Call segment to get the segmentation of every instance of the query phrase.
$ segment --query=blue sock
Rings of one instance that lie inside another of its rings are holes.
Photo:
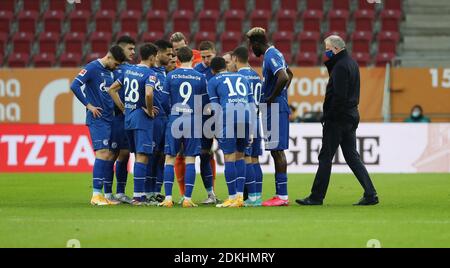
[[[195,169],[195,164],[186,164],[185,179],[185,197],[190,198],[192,197],[193,188],[194,188],[196,172]]]
[[[276,173],[275,176],[275,178],[277,186],[277,190],[276,192],[278,196],[286,196],[288,195],[287,186],[287,174],[285,173]]]
[[[174,166],[172,165],[167,164],[165,165],[164,174],[164,183],[165,195],[168,196],[172,196],[172,191],[174,179]]]
[[[102,193],[103,189],[104,172],[105,168],[105,163],[106,161],[99,159],[96,158],[94,163],[93,170],[93,193]]]
[[[155,181],[153,177],[153,159],[154,159],[152,155],[149,156],[149,161],[147,165],[146,177],[145,184],[144,189],[145,187],[145,193],[147,193],[147,194],[155,192]]]
[[[114,161],[104,161],[104,193],[107,194],[111,194],[112,192],[112,188],[114,173]]]
[[[116,192],[119,194],[124,194],[125,192],[126,185],[127,181],[128,170],[127,169],[128,165],[128,161],[124,162],[120,161],[116,161],[116,180],[117,178]]]
[[[263,175],[261,167],[259,163],[255,163],[257,164],[253,164],[253,167],[255,176],[256,194],[261,195],[262,193],[262,189]]]
[[[134,167],[134,197],[141,197],[145,192],[145,184],[147,169],[147,165],[143,163],[137,162],[135,162]]]
[[[254,196],[256,192],[255,178],[255,174],[253,166],[251,163],[246,165],[246,181],[245,183],[249,196]]]
[[[157,193],[161,193],[161,189],[164,181],[164,162],[162,162],[162,159],[158,159],[158,161],[156,164],[156,177],[154,182],[155,186],[154,191]],[[165,156],[163,155],[159,156],[163,158]]]
[[[246,164],[244,159],[242,159],[235,162],[237,178],[236,179],[236,189],[238,193],[243,193],[244,191],[246,176]]]
[[[201,176],[205,189],[209,192],[213,191],[213,175],[211,165],[211,155],[209,154],[201,154],[200,157],[200,170]]]
[[[235,162],[225,162],[225,171],[224,169],[225,177],[226,181],[229,195],[232,196],[236,195],[236,169]]]

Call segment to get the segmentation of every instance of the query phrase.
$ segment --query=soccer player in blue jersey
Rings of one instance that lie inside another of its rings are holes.
[[[202,151],[200,157],[200,163],[201,175],[205,189],[207,190],[208,196],[201,204],[214,204],[218,203],[217,198],[214,192],[214,183],[215,179],[214,176],[215,164],[214,157],[213,153],[211,149],[213,142],[213,138],[202,137]],[[202,62],[196,65],[193,69],[205,75],[207,81],[209,81],[214,75],[210,66],[212,60],[216,55],[216,49],[214,43],[208,41],[204,41],[200,43],[199,48],[202,59]],[[210,117],[208,116],[204,116],[204,122]]]
[[[192,69],[193,51],[188,47],[182,47],[177,52],[177,56],[182,65],[179,68],[169,73],[166,79],[163,87],[163,91],[167,96],[170,101],[170,108],[169,122],[166,130],[165,151],[166,157],[164,173],[164,185],[166,196],[165,200],[159,205],[163,207],[173,207],[172,193],[172,189],[174,181],[174,166],[176,157],[182,148],[186,163],[185,180],[185,189],[184,198],[182,204],[183,207],[195,207],[197,206],[191,199],[195,181],[195,157],[199,155],[201,150],[202,124],[202,113],[204,106],[208,103],[207,84],[206,79],[204,75]]]
[[[219,143],[219,148],[223,151],[225,162],[225,177],[228,189],[229,197],[222,204],[218,204],[217,207],[241,207],[244,205],[243,198],[243,194],[245,182],[246,166],[244,158],[244,151],[250,141],[249,128],[249,117],[247,113],[250,105],[253,101],[253,97],[247,79],[240,74],[226,71],[226,61],[221,57],[216,57],[210,62],[215,76],[208,81],[208,93],[213,108],[215,124],[215,129],[216,137]]]
[[[140,49],[141,62],[137,65],[131,65],[127,67],[117,81],[109,88],[109,93],[115,103],[125,115],[125,127],[130,145],[130,151],[135,153],[136,160],[134,166],[134,191],[132,205],[142,205],[148,203],[145,193],[145,182],[147,174],[147,168],[150,155],[153,153],[153,128],[154,118],[158,111],[153,105],[153,94],[156,84],[156,75],[151,68],[154,64],[156,59],[157,49],[153,44],[143,44]],[[122,87],[125,92],[125,105],[121,100],[118,92]]]
[[[264,202],[262,206],[286,206],[289,204],[287,187],[287,163],[284,151],[288,149],[289,145],[289,118],[290,110],[288,105],[287,90],[290,84],[293,75],[289,69],[281,52],[273,46],[269,46],[264,28],[254,27],[247,34],[250,46],[255,56],[259,57],[264,56],[263,67],[263,82],[261,103],[265,103],[267,108],[267,113],[263,112],[263,120],[265,140],[265,149],[270,151],[274,161],[275,165],[276,196]],[[272,126],[272,120],[276,123]]]
[[[154,44],[158,49],[155,65],[151,68],[156,74],[156,82],[154,94],[155,102],[155,106],[158,108],[159,112],[155,118],[153,132],[154,145],[155,145],[153,154],[150,159],[149,164],[146,185],[146,194],[151,204],[156,205],[164,200],[164,196],[161,194],[161,190],[164,178],[164,164],[165,158],[164,154],[165,138],[165,132],[168,119],[168,116],[165,111],[169,107],[168,99],[164,97],[163,88],[164,82],[166,78],[166,68],[173,57],[173,47],[170,42],[163,40],[157,40]]]
[[[115,154],[112,150],[111,143],[111,131],[114,109],[114,104],[107,91],[113,82],[113,75],[112,71],[118,67],[126,58],[123,49],[119,46],[113,46],[103,58],[92,61],[85,66],[71,84],[71,89],[80,102],[86,107],[86,125],[88,126],[96,158],[93,169],[93,195],[91,201],[91,205],[115,205],[120,203],[116,201],[106,199],[102,194],[105,178],[112,177]],[[83,95],[82,87],[85,86]]]
[[[248,193],[248,197],[245,202],[245,206],[262,206],[262,182],[263,176],[258,157],[262,155],[262,141],[260,127],[260,116],[258,112],[256,119],[256,123],[254,126],[254,136],[252,145],[245,150],[246,172],[246,189]],[[227,69],[234,69],[248,80],[256,108],[258,108],[261,97],[262,82],[258,73],[250,67],[248,60],[249,56],[247,47],[237,47],[231,54],[231,66]]]
[[[112,189],[113,177],[106,178],[104,182],[104,191],[106,199],[112,199],[117,200],[123,203],[127,203],[131,204],[132,199],[125,195],[125,191],[128,173],[129,147],[128,139],[126,136],[124,125],[125,116],[116,105],[114,111],[114,118],[112,124],[112,134],[111,141],[112,147],[119,150],[116,156],[115,170],[117,183],[116,186],[116,195],[112,196]],[[118,68],[113,72],[114,76],[114,81],[116,81],[127,67],[129,67],[135,56],[135,40],[127,35],[117,38],[116,44],[123,48],[127,61],[118,66]],[[119,94],[122,102],[125,102],[124,97],[124,91],[120,91]]]

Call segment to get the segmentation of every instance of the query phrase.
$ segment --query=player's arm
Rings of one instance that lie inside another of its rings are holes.
[[[157,80],[156,74],[150,74],[145,85],[145,98],[146,108],[143,110],[152,118],[154,118],[157,114],[157,108],[155,111],[156,106],[154,106],[154,90],[156,87],[156,78]]]
[[[289,77],[289,81],[287,85],[285,86],[288,88],[289,88],[293,78],[293,74],[289,67],[286,69],[286,71]]]
[[[111,86],[108,91],[109,94],[113,100],[116,106],[124,113],[125,109],[125,107],[119,96],[118,92],[122,87],[122,86],[119,80],[116,80]]]
[[[94,117],[95,118],[100,117],[102,116],[101,112],[102,108],[93,106],[93,105],[89,103],[82,91],[81,87],[87,83],[85,82],[88,82],[90,78],[90,72],[85,69],[84,68],[74,80],[71,85],[71,90],[79,101],[90,111],[91,111]]]
[[[282,90],[290,83],[290,79],[288,73],[287,75],[286,69],[282,68],[276,72],[277,82],[276,80],[275,88],[271,95],[267,97],[267,103],[272,103],[275,99],[275,98],[279,96]]]
[[[171,102],[171,98],[170,94],[171,90],[171,86],[169,77],[167,77],[164,82],[162,92],[162,104],[164,111],[168,117],[171,113],[171,108],[170,106]]]
[[[211,115],[212,113],[212,107],[210,104],[220,104],[219,99],[216,89],[216,83],[209,81],[207,84],[207,91],[210,103],[207,108],[206,109],[207,114]]]

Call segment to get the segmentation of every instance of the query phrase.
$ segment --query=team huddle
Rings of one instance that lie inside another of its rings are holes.
[[[161,40],[139,46],[140,64],[129,64],[135,56],[136,42],[128,36],[120,37],[105,57],[88,63],[80,72],[71,85],[72,92],[86,108],[86,120],[96,157],[93,169],[93,188],[92,205],[114,205],[125,203],[138,206],[142,205],[174,207],[172,196],[175,177],[182,197],[179,203],[183,207],[197,207],[192,198],[196,175],[196,157],[200,158],[200,173],[207,197],[201,204],[213,204],[219,207],[285,206],[289,205],[287,189],[287,165],[284,150],[288,149],[289,133],[289,108],[287,100],[287,89],[293,76],[281,54],[274,46],[269,46],[264,28],[253,28],[247,34],[249,45],[257,57],[264,57],[262,69],[263,80],[249,64],[249,48],[239,47],[221,57],[216,55],[215,43],[207,41],[200,43],[198,51],[190,49],[183,34],[174,32],[169,41]],[[263,150],[263,139],[265,149],[271,152],[275,165],[276,195],[263,203],[262,196],[263,175],[258,159]],[[215,138],[224,155],[224,173],[229,196],[223,202],[215,195],[215,164],[212,147]],[[128,171],[128,161],[130,153],[135,153],[134,176],[134,190],[132,199],[125,194]],[[112,191],[114,173],[116,177],[116,194]],[[164,196],[160,193],[164,186]]]

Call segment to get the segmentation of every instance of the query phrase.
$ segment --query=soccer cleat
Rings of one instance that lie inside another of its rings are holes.
[[[105,206],[110,205],[109,201],[102,195],[100,194],[92,197],[90,203],[95,206]]]
[[[134,197],[132,200],[132,201],[131,205],[136,206],[141,206],[145,205],[145,201],[146,201],[145,197]]]
[[[289,200],[283,200],[277,196],[270,199],[263,202],[262,201],[262,206],[268,207],[275,206],[288,206],[289,204]]]
[[[127,204],[132,204],[133,199],[129,197],[128,196],[123,194],[124,195],[117,195],[113,197],[114,199],[115,200],[116,200],[122,203]]]
[[[262,199],[260,198],[259,198],[254,201],[250,201],[252,200],[248,199],[244,202],[244,206],[247,207],[258,207],[262,206]]]
[[[205,205],[218,204],[220,202],[214,194],[208,194],[208,198],[201,202],[201,204]]]
[[[108,201],[109,205],[117,205],[121,204],[121,202],[117,200],[113,197],[111,198],[104,198]]]
[[[244,202],[243,197],[238,197],[234,200],[236,201],[229,207],[242,207],[244,206]]]
[[[158,201],[160,203],[164,201],[165,200],[165,196],[159,193],[158,194],[157,193],[155,197],[156,201]]]
[[[184,197],[183,195],[178,202],[179,205],[183,205],[182,204],[185,198]]]
[[[175,203],[171,200],[165,199],[164,201],[158,204],[159,207],[163,207],[172,208],[174,204]]]
[[[198,207],[198,205],[194,203],[193,202],[192,200],[184,199],[183,204],[182,202],[182,206],[183,208]]]
[[[145,204],[148,206],[158,206],[159,203],[162,203],[158,201],[155,196],[151,196],[148,198],[146,198],[146,200]]]
[[[216,205],[217,208],[222,208],[233,207],[237,207],[235,203],[236,203],[236,199],[226,199],[223,203],[219,204]]]

